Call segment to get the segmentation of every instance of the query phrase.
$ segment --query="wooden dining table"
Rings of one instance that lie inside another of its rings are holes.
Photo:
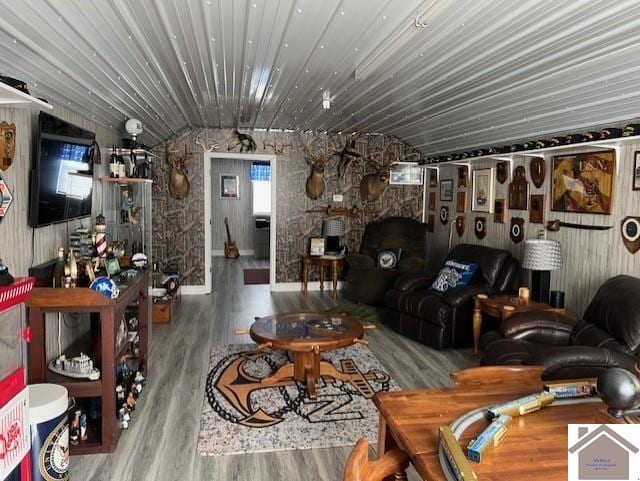
[[[448,388],[378,393],[374,400],[380,413],[378,447],[379,458],[391,449],[398,448],[408,455],[411,463],[422,479],[432,481],[445,480],[438,456],[439,427],[446,425],[463,415],[477,408],[490,406],[529,394],[542,391],[544,382],[540,379],[542,367],[498,367],[493,366],[468,369],[450,375],[456,386]],[[604,403],[598,402],[548,407],[536,412],[513,419],[505,439],[479,463],[470,463],[479,481],[501,481],[524,480],[565,481],[567,477],[568,424],[603,422],[598,417],[604,410]],[[488,425],[488,421],[482,419],[469,426],[461,436],[460,444],[463,448]],[[391,481],[403,479],[397,475],[387,479]]]

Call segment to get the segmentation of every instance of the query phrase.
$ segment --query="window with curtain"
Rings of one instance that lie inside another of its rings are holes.
[[[252,188],[252,210],[253,216],[266,215],[271,215],[271,167],[269,162],[252,162],[250,177]]]

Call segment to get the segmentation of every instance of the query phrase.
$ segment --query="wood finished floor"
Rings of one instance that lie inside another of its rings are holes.
[[[213,293],[208,296],[185,296],[177,318],[169,325],[155,326],[150,357],[151,373],[147,387],[133,416],[132,426],[122,436],[114,454],[72,457],[70,472],[72,481],[274,481],[282,480],[339,481],[351,447],[217,457],[200,457],[196,449],[208,362],[208,352],[211,345],[249,342],[249,337],[235,337],[233,329],[250,326],[254,316],[296,310],[324,310],[336,304],[327,293],[311,292],[306,298],[297,292],[285,293],[270,293],[268,285],[243,285],[243,268],[268,267],[265,262],[241,257],[237,262],[214,257],[213,268]],[[403,388],[437,387],[450,384],[448,372],[477,364],[469,350],[436,351],[398,335],[383,325],[367,334],[371,349],[382,364]],[[415,473],[409,472],[410,481],[419,480]],[[345,302],[340,295],[336,303]]]

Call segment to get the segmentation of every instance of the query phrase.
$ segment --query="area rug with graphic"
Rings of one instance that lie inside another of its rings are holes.
[[[254,344],[215,346],[211,349],[203,410],[198,441],[198,451],[201,455],[216,456],[245,453],[350,446],[365,435],[374,445],[377,437],[378,413],[372,400],[373,393],[398,390],[399,386],[388,374],[366,346],[356,345],[322,354],[322,360],[331,362],[335,368],[351,377],[350,381],[340,381],[324,375],[317,383],[317,399],[309,399],[304,385],[291,378],[284,379],[271,386],[261,385],[261,380],[269,377],[277,368],[290,361],[288,353],[277,350],[257,351]]]

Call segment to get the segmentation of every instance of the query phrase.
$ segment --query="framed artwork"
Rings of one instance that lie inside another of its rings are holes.
[[[632,189],[635,191],[640,189],[640,151],[636,151],[634,154],[634,164],[632,182]]]
[[[485,169],[478,169],[473,171],[472,198],[472,210],[478,212],[483,212],[492,213],[494,205],[494,187],[493,183],[494,173],[494,168],[487,168]]]
[[[398,162],[391,168],[389,182],[390,185],[423,185],[423,168],[414,162]]]
[[[436,207],[436,193],[437,192],[433,191],[429,193],[428,205],[428,209],[431,211],[434,211]]]
[[[552,201],[551,210],[562,212],[585,213],[610,215],[612,210],[613,193],[615,170],[615,150],[572,154],[553,157]],[[636,178],[634,173],[634,183]]]
[[[429,170],[429,187],[437,187],[438,183],[438,169],[432,168],[430,169]]]
[[[465,213],[466,209],[466,192],[464,191],[457,192],[456,212],[459,213]]]
[[[440,201],[448,202],[453,201],[453,196],[454,180],[450,179],[440,181]]]
[[[320,256],[324,255],[325,247],[325,237],[312,237],[310,239],[309,256]]]
[[[239,176],[231,174],[220,174],[220,197],[224,199],[239,199]]]
[[[544,195],[530,195],[530,203],[529,222],[533,224],[544,224]]]

